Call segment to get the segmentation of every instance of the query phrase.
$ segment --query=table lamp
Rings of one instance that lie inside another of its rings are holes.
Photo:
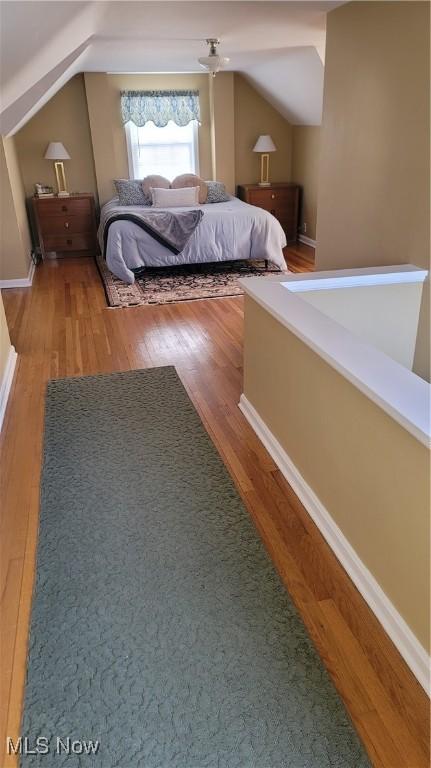
[[[269,153],[277,150],[270,135],[261,135],[258,139],[252,151],[261,153],[261,180],[258,182],[259,186],[270,186],[269,175]]]
[[[63,160],[69,160],[70,156],[63,144],[60,142],[50,142],[45,153],[44,158],[48,160],[53,160],[58,190],[58,196],[61,197],[69,196],[69,193],[66,188],[66,180]]]

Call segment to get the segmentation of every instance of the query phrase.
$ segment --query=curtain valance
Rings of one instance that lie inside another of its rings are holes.
[[[165,127],[170,120],[180,126],[188,125],[193,120],[200,121],[199,91],[195,90],[171,90],[167,91],[121,91],[121,106],[122,120],[124,124],[130,121],[140,127],[152,120],[157,127]]]

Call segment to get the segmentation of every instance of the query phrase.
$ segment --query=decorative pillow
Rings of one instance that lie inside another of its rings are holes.
[[[144,205],[146,206],[151,205],[151,196],[146,194],[143,189],[141,180],[114,179],[114,183],[119,197],[119,202],[121,206],[137,206]]]
[[[207,200],[208,190],[207,183],[202,179],[198,176],[194,174],[182,174],[174,179],[171,184],[171,188],[175,189],[179,188],[194,187],[199,187],[199,203],[204,204]]]
[[[208,194],[206,202],[209,203],[215,203],[226,202],[230,200],[230,196],[227,192],[225,186],[222,182],[216,181],[207,181]]]
[[[159,175],[148,175],[142,182],[142,186],[144,194],[151,199],[151,188],[162,188],[169,189],[171,185],[169,180]]]
[[[199,204],[199,187],[190,187],[173,189],[159,188],[152,188],[152,200],[154,208],[164,208],[177,207],[194,206]]]

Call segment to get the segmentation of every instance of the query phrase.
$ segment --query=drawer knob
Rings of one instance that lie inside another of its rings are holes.
[[[272,200],[273,199],[275,199],[275,195],[273,192],[271,195]]]
[[[65,228],[68,229],[69,227],[69,222],[65,222]]]
[[[66,205],[63,205],[62,207],[62,211],[64,212],[68,212],[66,211],[68,210]]]

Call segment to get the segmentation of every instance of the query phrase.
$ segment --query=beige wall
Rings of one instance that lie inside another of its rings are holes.
[[[242,75],[235,74],[235,91],[234,98],[235,120],[235,170],[236,184],[255,183],[260,179],[260,155],[252,151],[258,137],[262,134],[270,134],[278,151],[270,155],[270,181],[288,181],[292,179],[291,165],[292,143],[292,127],[250,84]]]
[[[128,178],[129,174],[125,131],[121,120],[120,105],[120,91],[124,90],[189,88],[200,90],[201,124],[199,131],[199,149],[200,175],[205,178],[211,178],[211,142],[208,76],[204,74],[162,75],[110,75],[102,73],[85,73],[85,82],[97,180],[101,205],[112,197],[115,192],[113,178]]]
[[[231,194],[235,194],[235,137],[234,104],[235,95],[234,84],[234,73],[230,72],[220,73],[214,78],[209,76],[209,87],[211,122],[212,152],[212,178],[223,181]]]
[[[31,252],[31,242],[25,206],[25,195],[19,165],[14,137],[6,138],[2,137],[0,149],[0,279],[8,280],[26,278],[29,271]]]
[[[320,126],[305,126],[300,125],[292,127],[292,180],[300,184],[302,189],[299,224],[303,234],[312,239],[316,239],[317,204],[320,149]],[[304,228],[304,222],[306,226],[306,232]]]
[[[74,77],[18,132],[16,139],[26,194],[31,196],[36,180],[55,185],[53,166],[42,157],[50,140],[62,141],[72,157],[66,164],[69,191],[98,191],[101,205],[114,195],[113,178],[129,177],[126,140],[120,112],[120,91],[130,89],[149,89],[192,88],[200,91],[201,123],[199,130],[199,149],[200,175],[206,178],[216,178],[224,182],[230,192],[234,193],[237,184],[257,181],[259,173],[259,157],[251,151],[257,138],[262,133],[270,133],[277,145],[277,154],[272,157],[271,179],[281,181],[291,179],[292,128],[289,123],[259,95],[243,77],[230,72],[225,72],[212,79],[206,74],[132,75],[125,74],[87,73]]]
[[[239,75],[231,73],[219,73],[214,80],[205,74],[175,75],[111,75],[96,73],[85,73],[85,80],[98,187],[102,203],[113,195],[112,180],[117,177],[128,177],[127,151],[124,128],[120,120],[120,90],[136,89],[196,88],[200,91],[201,123],[199,133],[200,175],[206,178],[217,178],[225,183],[229,191],[234,192],[236,184],[257,181],[259,172],[259,157],[251,151],[260,133],[270,133],[278,149],[277,154],[273,159],[271,175],[272,180],[291,180],[291,125],[274,109]]]
[[[358,555],[424,647],[429,648],[430,573],[429,450],[304,344],[284,326],[250,298],[246,297],[245,322],[244,393],[330,514]]]
[[[5,315],[2,297],[0,292],[0,387],[3,379],[11,348],[11,345],[8,328]]]
[[[97,194],[92,147],[83,75],[77,75],[70,80],[15,136],[25,191],[28,197],[32,196],[35,182],[46,183],[56,188],[56,183],[53,162],[43,159],[48,144],[52,141],[62,141],[71,156],[71,161],[65,161],[65,169],[68,189],[72,192],[90,192]]]
[[[423,267],[429,267],[430,249],[429,224],[429,37],[430,33],[429,4],[425,2],[352,2],[328,13],[327,32],[317,231],[318,236],[317,269],[329,269],[410,262]]]

